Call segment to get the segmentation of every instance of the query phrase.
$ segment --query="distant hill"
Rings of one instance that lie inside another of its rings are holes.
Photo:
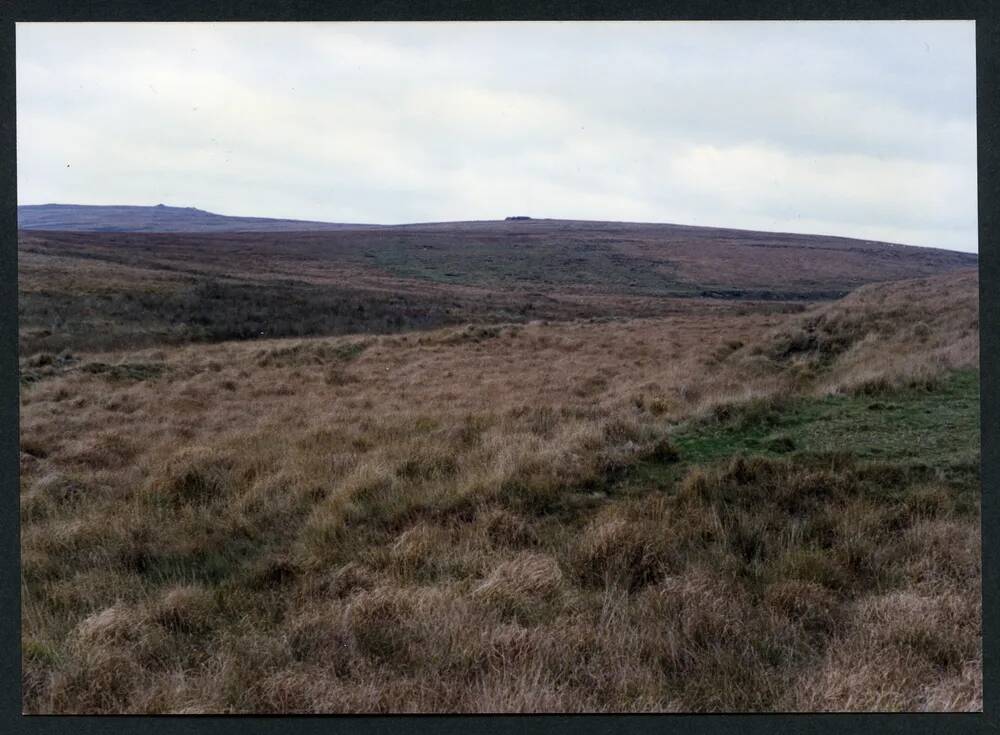
[[[424,302],[412,308],[425,316],[439,306],[448,319],[485,320],[479,311],[483,299],[493,304],[488,310],[496,319],[655,314],[675,308],[675,299],[799,302],[835,299],[867,283],[927,277],[978,266],[976,254],[832,236],[766,232],[670,224],[560,220],[540,218],[384,225],[344,224],[218,215],[193,208],[43,205],[19,207],[21,262],[25,265],[36,257],[80,257],[92,265],[98,260],[173,278],[179,270],[199,278],[298,281],[308,290],[339,288],[398,295],[408,290],[430,296],[435,308]],[[363,325],[382,328],[398,319],[390,307],[370,326],[365,296],[347,321],[354,328],[360,314],[367,314]],[[472,307],[462,299],[480,300]],[[316,310],[330,309],[317,302]]]
[[[18,206],[18,229],[33,230],[95,232],[181,232],[185,233],[230,232],[325,231],[360,228],[370,226],[286,219],[225,216],[190,207],[156,206],[113,206],[58,204]]]
[[[836,237],[670,225],[538,219],[431,223],[388,226],[330,225],[310,231],[304,226],[318,223],[222,217],[195,210],[164,209],[159,220],[152,219],[151,208],[78,208],[77,212],[123,209],[133,217],[116,219],[116,227],[189,227],[187,232],[111,231],[111,219],[89,221],[92,231],[19,231],[19,296],[22,347],[27,353],[182,341],[406,331],[454,324],[546,320],[649,317],[739,309],[761,311],[799,309],[805,302],[835,299],[864,284],[927,277],[978,266],[974,254]],[[36,227],[84,227],[80,219],[45,220],[24,207]]]

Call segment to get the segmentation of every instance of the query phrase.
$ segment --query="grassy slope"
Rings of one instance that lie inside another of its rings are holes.
[[[291,236],[288,242],[252,235],[217,236],[209,244],[195,236],[91,235],[22,233],[19,261],[20,353],[133,349],[154,345],[245,339],[410,331],[458,324],[582,318],[615,318],[701,312],[778,311],[801,308],[793,304],[743,302],[643,295],[634,278],[660,279],[641,262],[628,264],[630,274],[613,277],[624,266],[608,269],[605,289],[593,290],[605,261],[592,253],[577,270],[566,270],[556,250],[568,252],[573,244],[513,249],[489,244],[490,257],[476,244],[465,250],[463,238],[437,236],[448,246],[425,253],[422,236],[336,241]],[[558,273],[559,288],[545,273]],[[450,275],[455,263],[461,264],[460,275]],[[690,287],[678,291],[690,296]]]
[[[679,424],[669,436],[677,455],[668,461],[643,461],[632,467],[624,485],[630,489],[648,482],[664,487],[681,477],[692,466],[715,463],[736,456],[756,456],[772,459],[794,459],[818,456],[845,456],[864,462],[881,462],[921,471],[929,475],[957,479],[964,490],[978,491],[979,433],[979,388],[978,371],[964,369],[947,372],[931,386],[903,387],[889,392],[875,391],[844,395],[803,396],[755,401],[738,407],[718,406],[712,413]]]
[[[979,423],[978,418],[979,391],[978,372],[966,370],[949,374],[933,387],[901,389],[889,398],[878,394],[789,399],[785,404],[756,411],[751,410],[719,424],[694,426],[678,434],[676,441],[678,447],[692,462],[702,462],[744,452],[776,456],[797,450],[808,452],[847,453],[862,459],[882,459],[894,461],[922,462],[931,466],[968,462],[978,456]]]
[[[55,356],[26,358],[21,368],[37,374],[22,395],[22,492],[25,706],[28,711],[405,711],[971,709],[981,706],[978,497],[978,401],[975,278],[959,275],[871,289],[801,314],[710,315],[602,323],[508,325],[389,336],[236,343],[81,356],[64,364]]]
[[[456,324],[578,318],[660,316],[686,311],[754,309],[792,309],[809,300],[835,298],[864,283],[944,273],[974,266],[976,256],[837,238],[620,223],[540,221],[507,223],[458,223],[321,232],[231,233],[200,234],[21,232],[19,238],[19,285],[20,349],[26,356],[39,351],[127,349],[158,344],[250,338],[397,332]]]

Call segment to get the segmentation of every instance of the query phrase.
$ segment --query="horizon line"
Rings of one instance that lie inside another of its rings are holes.
[[[343,227],[384,228],[472,223],[489,223],[511,221],[537,221],[656,226],[722,230],[780,235],[795,235],[834,238],[899,247],[908,247],[960,253],[979,257],[978,247],[973,251],[930,245],[920,245],[825,232],[812,232],[785,230],[771,230],[732,226],[683,224],[678,222],[571,218],[561,217],[547,217],[528,215],[510,215],[493,219],[467,219],[412,221],[392,223],[335,221],[331,220],[305,219],[298,217],[229,214],[202,209],[198,207],[162,203],[152,204],[88,204],[57,202],[46,202],[39,204],[27,204],[17,203],[17,208],[54,206],[73,207],[154,209],[158,208],[196,211],[225,218],[266,220],[328,225],[338,225]],[[175,231],[180,235],[187,231]],[[509,217],[519,218],[510,221]]]

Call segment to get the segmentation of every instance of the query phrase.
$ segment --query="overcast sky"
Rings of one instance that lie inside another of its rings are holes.
[[[508,215],[681,223],[841,235],[977,251],[974,24],[970,22],[643,23],[487,23],[17,24],[18,203],[171,204],[230,214],[381,223],[501,218]]]

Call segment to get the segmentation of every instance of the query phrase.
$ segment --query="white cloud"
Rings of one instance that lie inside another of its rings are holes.
[[[225,213],[381,222],[503,217],[513,212],[556,217],[647,220],[849,235],[976,250],[974,26],[964,22],[796,23],[18,24],[17,43],[19,201],[193,205]]]

